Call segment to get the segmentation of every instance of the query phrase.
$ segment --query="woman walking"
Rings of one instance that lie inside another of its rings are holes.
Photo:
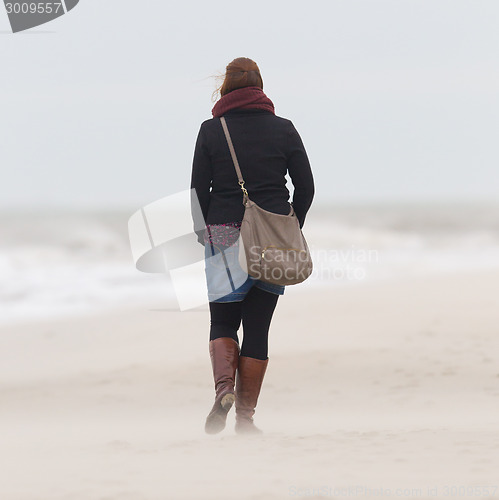
[[[245,182],[245,186],[252,200],[265,210],[284,215],[290,212],[289,195],[285,177],[288,172],[294,187],[292,203],[294,211],[302,228],[314,195],[314,181],[308,158],[301,139],[292,122],[276,115],[272,101],[263,93],[263,81],[257,64],[249,58],[237,58],[227,65],[224,81],[219,90],[221,97],[212,109],[213,118],[205,121],[201,125],[195,146],[191,182],[191,188],[195,189],[203,219],[202,224],[195,220],[195,227],[203,227],[203,231],[197,231],[199,242],[205,246],[206,270],[210,315],[209,351],[215,385],[215,401],[205,423],[205,431],[211,434],[219,432],[225,427],[227,414],[235,402],[236,433],[262,433],[254,423],[253,418],[268,362],[268,333],[278,298],[284,293],[285,287],[258,280],[246,274],[237,263],[237,240],[244,213],[242,193],[220,118],[225,118]],[[242,322],[243,336],[241,348],[237,332]]]

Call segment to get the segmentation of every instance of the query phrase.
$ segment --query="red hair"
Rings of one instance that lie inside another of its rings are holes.
[[[222,97],[232,91],[241,88],[252,86],[257,86],[263,90],[263,80],[261,76],[259,68],[256,62],[248,58],[243,57],[239,57],[230,62],[226,67],[225,75],[223,75],[224,80],[221,86],[214,91],[214,95],[219,92]]]

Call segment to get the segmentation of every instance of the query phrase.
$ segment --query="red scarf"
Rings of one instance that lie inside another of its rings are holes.
[[[275,114],[275,110],[272,101],[268,98],[260,87],[254,86],[247,87],[236,89],[222,96],[212,109],[212,113],[215,118],[221,116],[226,112],[235,108],[239,108],[246,109],[251,108],[264,109]]]

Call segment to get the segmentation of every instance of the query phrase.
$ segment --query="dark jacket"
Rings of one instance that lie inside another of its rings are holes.
[[[314,181],[309,161],[300,136],[290,120],[277,116],[267,110],[235,108],[224,114],[240,167],[250,199],[267,211],[282,214],[289,214],[289,192],[286,186],[285,176],[288,171],[294,187],[292,205],[302,228],[314,195]],[[243,220],[244,213],[243,196],[221,123],[219,117],[205,120],[201,125],[195,146],[191,182],[191,188],[195,189],[204,219],[203,224],[196,224],[198,228],[205,224],[218,224]]]

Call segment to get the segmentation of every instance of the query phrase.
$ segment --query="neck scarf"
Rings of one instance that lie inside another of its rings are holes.
[[[222,96],[212,109],[212,113],[214,117],[222,116],[224,113],[232,109],[237,108],[247,109],[252,108],[263,109],[271,112],[275,114],[274,106],[272,102],[265,94],[262,89],[256,86],[250,86],[234,90]]]

